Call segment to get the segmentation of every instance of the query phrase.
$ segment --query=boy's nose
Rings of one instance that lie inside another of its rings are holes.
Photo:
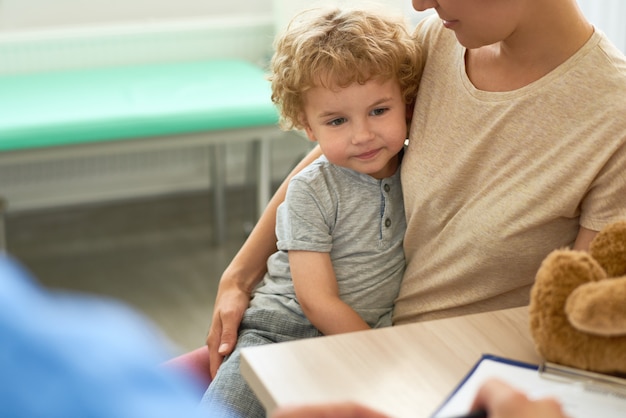
[[[354,129],[353,136],[353,144],[357,144],[369,141],[374,138],[374,134],[372,130],[369,125],[370,124],[365,123],[361,123]]]

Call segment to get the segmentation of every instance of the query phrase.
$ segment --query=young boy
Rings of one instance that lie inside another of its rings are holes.
[[[280,109],[283,129],[303,129],[309,138],[320,145],[324,155],[291,179],[285,202],[278,208],[276,229],[278,250],[267,262],[268,273],[254,292],[241,324],[236,349],[222,364],[204,396],[202,405],[212,410],[226,408],[225,416],[242,417],[266,416],[264,410],[239,373],[240,350],[244,347],[354,331],[391,325],[391,314],[405,266],[402,244],[406,227],[400,182],[399,166],[407,132],[407,109],[414,100],[421,70],[420,55],[402,20],[388,17],[376,11],[325,9],[314,9],[297,15],[276,43],[271,65],[272,99]]]

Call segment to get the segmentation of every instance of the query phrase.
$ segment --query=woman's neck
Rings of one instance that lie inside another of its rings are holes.
[[[543,77],[575,54],[587,41],[593,33],[593,27],[585,18],[574,0],[542,0],[541,10],[525,19],[511,36],[500,42],[475,49],[468,50],[465,57],[467,75],[476,88],[486,91],[512,91],[525,86]]]

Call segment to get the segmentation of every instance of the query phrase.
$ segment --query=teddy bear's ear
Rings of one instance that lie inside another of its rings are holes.
[[[599,336],[613,336],[626,335],[626,276],[622,277],[590,282],[578,287],[568,296],[565,307],[565,312],[571,325],[580,331]]]
[[[616,277],[626,275],[626,220],[622,220],[608,225],[599,232],[590,244],[590,252],[593,258],[603,267],[606,272],[608,277]]]

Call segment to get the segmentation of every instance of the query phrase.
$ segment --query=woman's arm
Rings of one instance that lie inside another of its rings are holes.
[[[575,242],[573,249],[578,250],[588,251],[591,242],[598,232],[582,227],[581,226]]]
[[[307,317],[316,328],[325,335],[329,335],[369,329],[369,325],[347,304],[340,299],[338,286],[331,259],[328,253],[308,251],[292,251],[288,252],[290,268],[297,299]]]
[[[277,208],[284,199],[289,181],[293,176],[321,155],[321,150],[317,146],[297,165],[283,182],[270,201],[248,238],[223,273],[221,277],[215,302],[211,326],[206,340],[209,351],[210,368],[211,376],[214,377],[225,356],[231,353],[235,346],[237,338],[237,331],[245,310],[248,306],[252,290],[262,279],[267,267],[266,263],[269,256],[276,251],[276,242],[275,229]]]

